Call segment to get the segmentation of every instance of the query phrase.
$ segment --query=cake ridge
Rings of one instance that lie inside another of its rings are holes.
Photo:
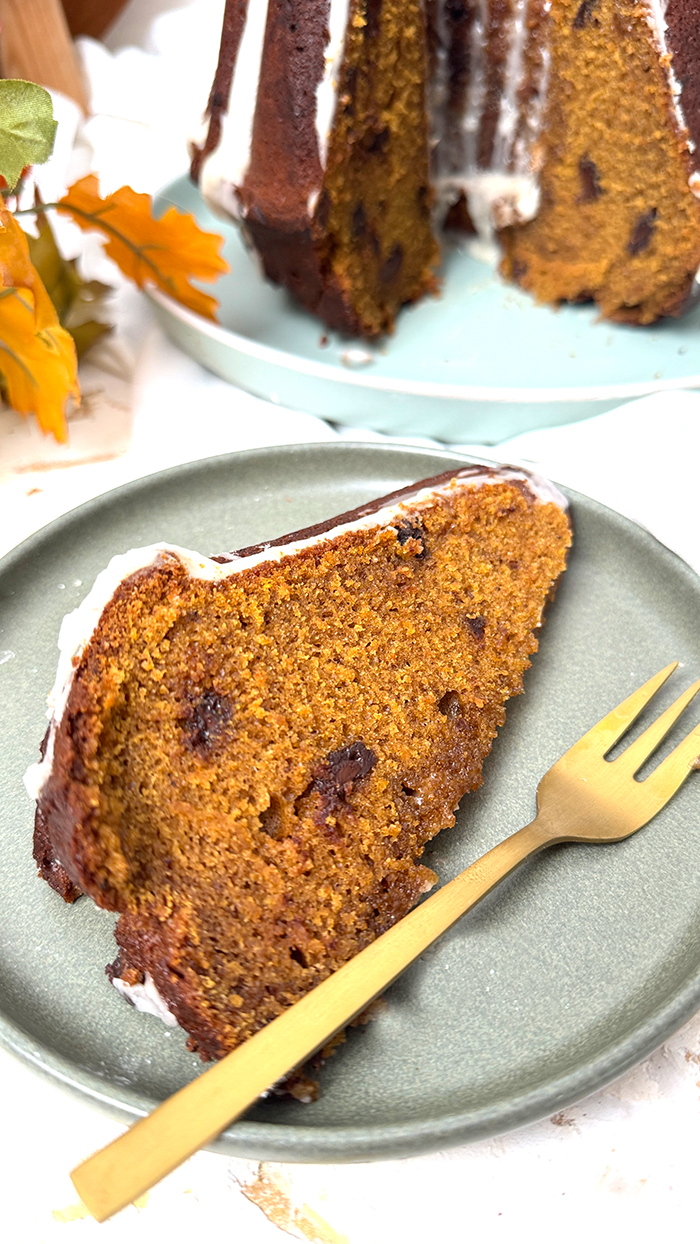
[[[239,220],[269,279],[285,286],[332,329],[370,339],[391,330],[398,308],[435,288],[437,237],[444,225],[499,240],[504,250],[501,272],[545,302],[595,301],[607,319],[644,324],[685,311],[700,264],[700,45],[692,0],[631,0],[621,17],[619,0],[326,0],[327,22],[307,0],[261,0],[267,16],[267,36],[258,35],[262,75],[245,85],[248,58],[227,48],[219,65],[233,70],[234,92],[218,146],[209,136],[205,161],[197,147],[192,168],[210,208]],[[246,108],[267,117],[265,149],[275,140],[279,158],[262,165],[239,121]],[[274,52],[271,35],[286,25],[301,32],[304,57]],[[316,140],[305,133],[306,106],[314,97]],[[285,114],[287,93],[306,103]]]

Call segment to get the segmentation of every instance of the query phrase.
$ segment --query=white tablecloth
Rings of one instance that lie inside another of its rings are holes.
[[[120,1127],[0,1052],[2,1211],[0,1237],[10,1244],[42,1244],[60,1240],[183,1241],[203,1238],[273,1244],[288,1235],[325,1244],[383,1244],[482,1239],[517,1244],[527,1237],[617,1240],[698,1239],[697,1158],[700,1121],[700,1014],[651,1057],[612,1086],[553,1118],[500,1138],[421,1158],[348,1166],[257,1164],[201,1152],[153,1191],[140,1208],[131,1207],[101,1228],[86,1215],[68,1179],[68,1169],[120,1132]],[[338,431],[313,416],[269,405],[207,374],[168,343],[143,298],[118,280],[94,243],[86,245],[69,224],[63,224],[62,241],[82,251],[85,271],[117,281],[115,338],[95,352],[83,371],[84,409],[72,422],[69,446],[57,447],[9,411],[0,413],[0,554],[69,508],[122,482],[192,458],[260,445],[366,437],[350,429]],[[64,125],[57,155],[42,175],[45,195],[58,193],[66,179],[92,166],[100,171],[106,190],[127,181],[140,190],[154,190],[186,165],[182,139],[207,94],[223,0],[133,0],[105,46],[83,40],[82,53],[92,86],[95,113],[74,144],[77,116],[67,101],[56,101]],[[700,571],[697,474],[700,457],[700,394],[677,393],[647,398],[580,424],[528,433],[493,449],[475,447],[480,454],[536,463],[546,474],[629,515]]]

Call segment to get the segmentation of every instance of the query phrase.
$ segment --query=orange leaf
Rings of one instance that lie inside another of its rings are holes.
[[[14,287],[30,290],[35,304],[36,326],[39,329],[58,323],[56,312],[38,273],[32,264],[26,237],[12,213],[6,209],[0,197],[0,280],[3,288]]]
[[[39,276],[30,261],[26,237],[12,214],[2,207],[0,213],[0,368],[8,403],[21,414],[35,413],[43,430],[52,432],[58,441],[67,441],[65,409],[69,396],[79,400],[76,353],[72,338],[60,325],[53,305]]]
[[[105,198],[100,198],[98,179],[90,174],[75,184],[57,206],[59,210],[70,215],[83,230],[97,229],[107,237],[105,251],[117,264],[122,272],[142,288],[149,283],[155,284],[176,300],[207,318],[215,319],[218,301],[190,284],[190,278],[210,283],[230,268],[218,252],[224,240],[218,235],[202,231],[191,215],[180,213],[172,206],[157,221],[152,214],[151,196],[137,193],[126,185]]]

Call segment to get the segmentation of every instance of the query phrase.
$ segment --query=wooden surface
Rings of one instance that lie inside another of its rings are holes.
[[[63,5],[69,28],[73,36],[86,35],[99,39],[126,6],[128,0],[63,0]]]
[[[84,111],[88,112],[88,98],[64,12],[59,0],[0,0],[0,60],[3,76],[27,79],[60,91],[76,101]]]

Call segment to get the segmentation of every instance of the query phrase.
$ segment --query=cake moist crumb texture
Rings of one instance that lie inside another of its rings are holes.
[[[50,767],[38,795],[38,861],[47,880],[69,899],[79,889],[120,916],[116,929],[122,979],[152,982],[203,1057],[219,1058],[284,1010],[404,915],[437,879],[420,861],[424,845],[452,822],[461,796],[480,785],[482,763],[503,720],[507,697],[520,692],[547,596],[563,571],[571,532],[565,511],[530,488],[526,474],[481,470],[416,486],[416,494],[359,522],[348,521],[282,549],[224,560],[209,577],[197,577],[182,557],[167,548],[119,584],[77,660],[65,706],[52,728]]]
[[[238,221],[267,273],[332,329],[373,338],[390,331],[400,307],[435,289],[442,227],[498,238],[503,251],[501,273],[544,303],[595,301],[606,319],[644,325],[682,313],[696,298],[700,263],[700,42],[697,0],[381,0],[227,0],[218,67],[201,130],[192,142],[192,174],[213,212]],[[465,332],[469,325],[469,295],[465,288]]]

